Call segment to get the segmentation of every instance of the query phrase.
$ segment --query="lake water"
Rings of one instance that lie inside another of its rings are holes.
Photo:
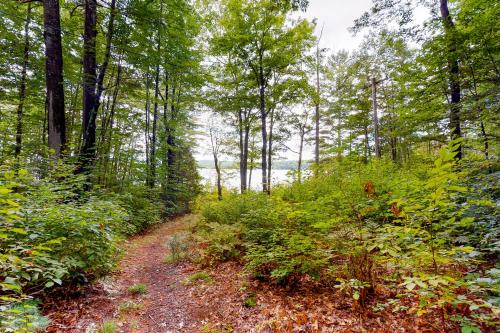
[[[227,188],[232,189],[240,189],[240,177],[238,169],[222,169],[222,185]],[[215,186],[216,182],[216,173],[215,169],[201,168],[198,170],[202,178],[202,184],[210,186]],[[272,184],[276,185],[278,183],[286,183],[292,181],[292,177],[288,174],[290,170],[272,170]],[[262,178],[261,169],[254,169],[252,174],[252,178],[251,189],[261,189],[260,183]]]

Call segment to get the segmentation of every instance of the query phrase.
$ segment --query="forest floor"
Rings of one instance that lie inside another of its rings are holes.
[[[167,242],[175,234],[187,229],[196,222],[197,215],[187,215],[156,226],[144,234],[130,238],[126,248],[126,252],[117,269],[113,274],[95,283],[68,293],[52,295],[44,303],[44,313],[52,320],[48,332],[84,332],[89,333],[134,332],[138,333],[197,332],[213,333],[220,332],[437,332],[441,329],[420,318],[399,313],[376,313],[367,310],[365,314],[353,310],[350,300],[329,289],[311,288],[313,284],[303,283],[304,287],[292,291],[253,280],[245,273],[241,264],[234,262],[225,263],[214,268],[202,270],[194,264],[187,262],[168,264],[164,260],[168,251]],[[142,294],[133,293],[128,289],[135,284],[145,284],[146,292]],[[192,278],[198,272],[198,281]],[[106,322],[109,330],[102,329]]]

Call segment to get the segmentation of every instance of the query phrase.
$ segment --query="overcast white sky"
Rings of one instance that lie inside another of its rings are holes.
[[[353,36],[347,29],[353,25],[353,21],[360,16],[371,7],[372,0],[310,0],[308,10],[304,13],[300,13],[299,16],[304,17],[310,20],[317,19],[317,27],[315,33],[318,37],[323,26],[323,33],[320,45],[324,48],[328,48],[331,51],[337,51],[341,49],[354,50],[360,43],[363,37],[359,36]],[[211,159],[211,156],[207,148],[210,146],[209,139],[200,137],[198,140],[199,144],[198,152],[195,154],[196,160]],[[309,146],[305,148],[305,159],[311,159],[313,155],[313,148]],[[296,154],[289,152],[280,155],[287,159],[297,159]],[[207,142],[199,142],[206,140]]]

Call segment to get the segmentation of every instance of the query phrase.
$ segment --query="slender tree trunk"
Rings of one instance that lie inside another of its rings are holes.
[[[459,62],[457,52],[457,47],[456,32],[453,20],[449,13],[448,0],[440,0],[440,11],[445,33],[447,45],[448,67],[448,81],[451,98],[450,103],[450,112],[449,127],[451,131],[451,140],[463,137],[462,136],[460,124],[461,94]],[[462,157],[462,143],[458,143],[456,150],[456,159],[460,160]]]
[[[378,158],[382,157],[381,156],[380,142],[379,131],[378,109],[377,100],[377,85],[378,83],[375,77],[371,79],[372,94],[373,116],[374,136],[374,140],[375,156]]]
[[[104,153],[105,157],[104,174],[106,175],[108,170],[108,166],[111,152],[111,147],[113,140],[113,132],[115,113],[116,105],[118,96],[119,88],[121,77],[122,67],[119,62],[118,66],[116,79],[113,94],[112,100],[110,108],[110,112],[108,125],[106,125],[106,131],[108,134],[107,144],[107,148]]]
[[[97,77],[96,48],[97,26],[97,0],[85,0],[85,16],[83,54],[83,110],[82,119],[83,143],[80,152],[80,166],[76,172],[89,172],[96,153],[95,149],[96,137],[96,97]]]
[[[100,104],[101,97],[104,90],[104,80],[111,56],[111,52],[112,42],[114,31],[114,23],[116,12],[116,0],[112,0],[110,6],[110,15],[108,23],[108,29],[106,39],[106,43],[104,59],[99,71],[97,78],[97,90],[95,98],[96,99],[94,108],[95,108],[94,112],[97,115]]]
[[[302,161],[303,151],[305,132],[305,127],[302,127],[300,131],[300,140],[299,153],[297,169],[298,181],[300,184],[302,180]]]
[[[369,146],[368,128],[367,126],[364,127],[365,145],[365,153],[364,151],[365,157],[365,163],[367,163],[369,159],[369,155],[371,154]]]
[[[217,190],[218,200],[221,201],[222,199],[222,192],[221,175],[220,164],[218,159],[216,155],[214,155],[214,159],[216,172],[217,176]]]
[[[244,120],[243,110],[239,108],[238,113],[238,121],[239,143],[239,148],[240,152],[239,154],[240,164],[240,189],[241,193],[245,192],[247,188],[247,165],[248,159],[247,161],[248,155],[248,126],[244,123],[247,119]]]
[[[269,193],[271,190],[272,169],[273,145],[273,140],[274,118],[274,113],[274,109],[270,111],[270,120],[269,133],[269,137],[268,141],[269,141],[268,147],[269,145],[268,152],[268,166],[267,164],[268,174],[267,179],[268,183],[267,187]]]
[[[316,95],[317,100],[315,102],[315,163],[318,164],[319,162],[319,157],[320,151],[319,147],[320,141],[320,59],[319,40],[318,42],[316,53],[316,91],[317,97]]]
[[[149,180],[149,184],[148,184],[150,188],[154,188],[156,180],[156,156],[157,134],[158,111],[159,85],[159,73],[160,69],[159,65],[156,66],[155,81],[155,91],[153,112],[152,133],[150,147],[150,165],[149,174],[150,172]]]
[[[175,170],[176,155],[175,146],[176,142],[175,137],[175,128],[170,124],[169,129],[167,136],[167,165],[168,169],[167,182],[169,184],[174,184],[176,179]],[[170,120],[171,118],[172,123],[175,122],[176,116],[176,110],[175,101],[176,91],[175,80],[172,84],[171,103],[171,115]]]
[[[340,113],[339,116],[337,120],[338,124],[337,125],[337,144],[338,148],[337,157],[338,161],[340,161],[342,157],[342,153],[341,149],[342,145],[342,136],[341,138],[342,133],[341,124]]]
[[[263,192],[269,192],[268,186],[267,175],[267,116],[265,106],[265,90],[264,86],[260,86],[260,106],[261,128],[262,143],[261,154],[261,160],[262,166],[261,164],[262,178],[262,188]]]
[[[32,4],[29,2],[27,5],[27,10],[25,26],[24,31],[24,49],[23,62],[21,74],[21,80],[19,88],[19,102],[17,112],[16,137],[15,153],[16,165],[16,170],[19,166],[19,156],[21,152],[22,146],[23,124],[23,117],[24,105],[26,96],[27,74],[27,70],[29,59],[29,52],[30,48],[29,39],[29,28],[31,21],[31,9]]]
[[[63,74],[63,63],[61,37],[60,18],[59,0],[43,0],[44,16],[44,29],[46,73],[47,110],[48,124],[48,145],[51,150],[54,158],[61,158],[66,148],[65,106],[64,99]]]
[[[248,123],[248,116],[246,119],[247,123],[244,127],[243,149],[243,162],[244,160],[243,167],[244,187],[245,191],[247,190],[249,186],[247,183],[248,167],[249,147],[250,126]]]
[[[150,139],[150,86],[151,82],[149,72],[146,75],[146,94],[145,117],[145,143],[146,165],[146,185],[148,185],[150,181],[149,179],[150,177],[150,149],[149,145]]]

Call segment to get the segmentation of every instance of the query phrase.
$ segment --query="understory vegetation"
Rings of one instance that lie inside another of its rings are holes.
[[[435,160],[422,159],[417,162],[401,165],[388,160],[375,160],[365,164],[354,157],[326,162],[314,170],[315,175],[301,182],[275,187],[271,196],[261,193],[227,194],[221,202],[204,197],[200,208],[203,217],[195,229],[203,249],[202,264],[213,265],[228,260],[240,260],[255,278],[290,288],[303,284],[324,286],[352,298],[353,308],[359,311],[402,311],[418,315],[436,316],[443,331],[449,331],[458,325],[466,333],[493,330],[498,321],[498,281],[500,270],[494,261],[498,252],[498,225],[496,220],[498,191],[495,175],[488,173],[488,163],[467,160],[457,163],[451,146],[440,150]]]

